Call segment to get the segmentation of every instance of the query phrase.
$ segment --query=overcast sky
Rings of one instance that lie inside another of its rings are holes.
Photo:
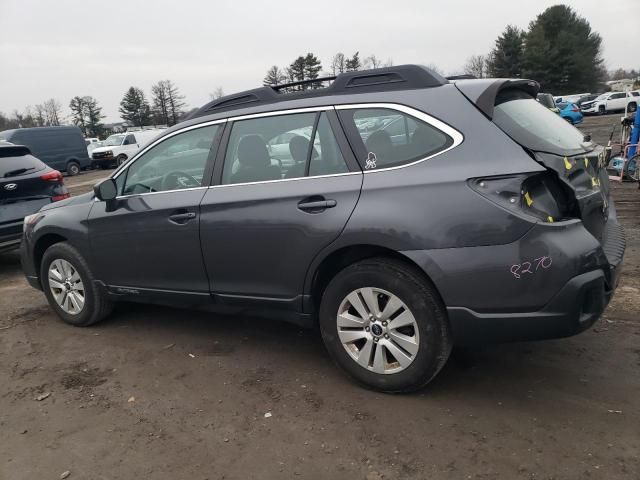
[[[307,1],[131,0],[0,0],[0,112],[9,113],[52,97],[61,101],[67,116],[69,99],[76,95],[92,95],[98,99],[109,121],[119,121],[118,105],[126,89],[132,85],[142,88],[149,97],[151,85],[160,79],[171,79],[178,85],[191,108],[202,105],[218,85],[227,93],[260,86],[267,69],[272,65],[286,66],[299,55],[314,51],[328,70],[332,55],[339,51],[349,55],[358,50],[363,58],[373,53],[381,59],[391,58],[395,64],[408,63],[436,64],[446,73],[458,73],[469,55],[487,53],[508,23],[523,28],[547,7],[560,2],[548,0],[417,0]],[[588,19],[593,29],[601,34],[607,68],[639,68],[640,54],[632,42],[640,39],[640,0],[574,0],[564,2]]]

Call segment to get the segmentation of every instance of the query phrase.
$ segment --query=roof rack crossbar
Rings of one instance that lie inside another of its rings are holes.
[[[292,82],[271,86],[274,90],[279,91],[279,90],[296,86],[305,85],[335,80],[337,76],[326,76],[324,77],[319,77],[314,79],[310,79]]]

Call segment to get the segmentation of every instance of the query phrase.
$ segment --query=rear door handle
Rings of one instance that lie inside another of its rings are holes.
[[[169,220],[174,223],[179,224],[183,224],[195,218],[196,218],[196,213],[192,212],[181,212],[179,213],[175,213],[169,216]]]
[[[336,206],[337,202],[332,199],[324,200],[308,201],[303,201],[297,204],[300,210],[314,212],[319,212],[328,208],[332,208]]]

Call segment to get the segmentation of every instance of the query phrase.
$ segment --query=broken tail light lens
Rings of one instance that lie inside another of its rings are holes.
[[[575,213],[575,204],[570,194],[554,173],[549,172],[478,178],[469,180],[469,184],[472,189],[484,197],[506,209],[520,215],[524,214],[546,223],[550,223],[578,217]]]

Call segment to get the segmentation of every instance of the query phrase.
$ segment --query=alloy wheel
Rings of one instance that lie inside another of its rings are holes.
[[[402,300],[391,292],[376,287],[366,287],[352,291],[342,300],[337,313],[337,330],[340,341],[351,358],[364,368],[377,374],[388,374],[397,373],[407,368],[413,361],[418,353],[420,340],[417,322],[412,312]]]
[[[85,289],[81,278],[78,272],[71,263],[63,259],[56,259],[49,266],[48,276],[49,288],[58,306],[65,312],[72,315],[78,315],[82,310],[85,303]]]

